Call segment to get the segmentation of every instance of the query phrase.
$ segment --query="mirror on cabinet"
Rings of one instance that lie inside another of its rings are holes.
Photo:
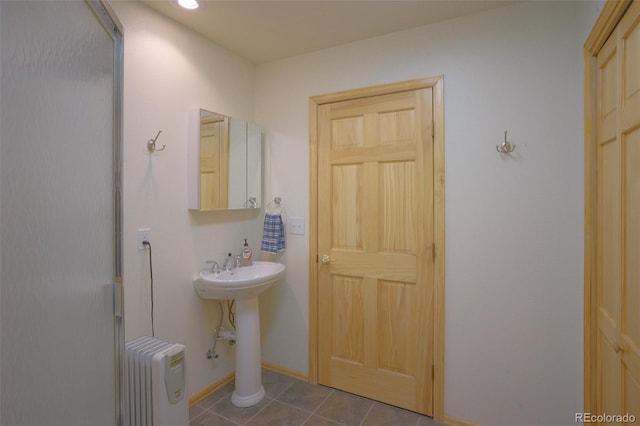
[[[211,210],[257,208],[261,205],[261,179],[262,137],[260,127],[253,123],[205,110],[200,109],[189,112],[188,159],[188,189],[189,209],[198,210]]]

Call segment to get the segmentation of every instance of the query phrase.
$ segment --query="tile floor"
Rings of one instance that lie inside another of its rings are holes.
[[[261,425],[284,426],[329,426],[333,425],[402,426],[431,426],[442,425],[428,417],[320,385],[314,385],[263,369],[263,383],[267,396],[258,404],[252,407],[238,408],[231,404],[230,397],[234,387],[233,383],[229,383],[194,406],[190,408],[190,426],[235,426],[239,425],[256,426]]]

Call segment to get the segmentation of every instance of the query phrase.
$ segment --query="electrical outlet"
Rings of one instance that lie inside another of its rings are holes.
[[[290,220],[290,227],[289,229],[291,234],[295,234],[304,235],[305,231],[305,222],[304,217],[292,217]]]
[[[137,234],[138,250],[144,250],[148,247],[143,244],[144,241],[151,243],[150,236],[150,229],[148,228],[141,228],[137,230]]]

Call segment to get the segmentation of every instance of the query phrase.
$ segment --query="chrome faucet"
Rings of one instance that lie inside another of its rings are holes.
[[[210,271],[211,273],[216,274],[216,275],[220,273],[220,267],[217,261],[206,261],[206,264],[210,264],[212,265]]]
[[[232,271],[239,267],[240,265],[240,255],[233,255],[229,254],[229,256],[226,260],[222,268],[226,271]]]

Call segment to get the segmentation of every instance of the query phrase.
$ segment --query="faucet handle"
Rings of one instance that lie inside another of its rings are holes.
[[[220,267],[218,263],[218,262],[211,260],[204,262],[207,264],[212,264],[210,272],[216,274],[220,273]]]

